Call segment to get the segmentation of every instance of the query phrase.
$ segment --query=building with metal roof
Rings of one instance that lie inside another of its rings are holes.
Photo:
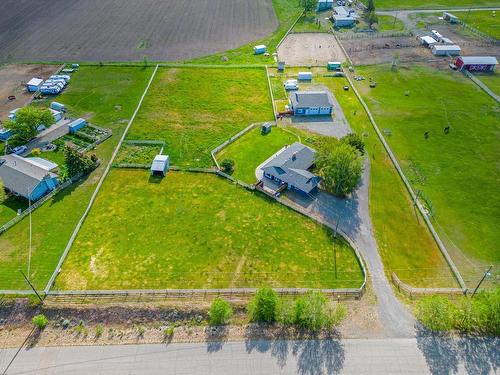
[[[498,65],[498,61],[496,57],[492,56],[461,56],[457,58],[455,64],[457,69],[462,70],[484,72],[492,72],[496,69],[496,65]]]
[[[322,178],[309,171],[314,166],[316,154],[315,150],[296,141],[295,143],[284,148],[279,152],[262,167],[263,175],[263,183],[266,184],[266,179],[278,187],[301,192],[308,194],[316,189]]]
[[[460,55],[461,51],[461,48],[457,45],[436,45],[432,46],[432,51],[433,55],[438,56],[455,56]]]
[[[32,78],[31,80],[27,82],[26,86],[28,91],[31,92],[37,92],[42,85],[43,81],[43,79],[36,78]]]
[[[333,111],[333,102],[330,95],[332,95],[326,91],[298,91],[290,93],[289,102],[290,108],[294,113],[294,115],[331,115]]]
[[[160,155],[156,155],[151,166],[151,175],[157,175],[166,176],[169,166],[169,155],[165,155],[159,154]]]
[[[2,156],[0,159],[0,180],[2,180],[6,189],[12,193],[27,199],[37,200],[56,188],[59,184],[58,175],[50,171],[58,165],[41,158],[25,158],[14,154]]]

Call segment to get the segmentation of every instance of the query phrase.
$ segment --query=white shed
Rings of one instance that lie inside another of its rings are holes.
[[[43,80],[43,79],[36,78],[32,78],[26,85],[28,91],[30,92],[34,92],[38,91],[44,81]]]
[[[432,51],[433,55],[438,56],[456,56],[460,55],[461,51],[461,48],[457,45],[435,45],[432,47]]]
[[[156,155],[151,166],[151,175],[159,175],[166,176],[169,166],[169,155],[164,155],[158,154],[160,155]]]

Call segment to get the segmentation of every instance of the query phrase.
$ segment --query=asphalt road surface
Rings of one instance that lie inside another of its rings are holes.
[[[29,350],[23,349],[6,374],[150,374],[298,374],[463,374],[495,374],[499,369],[498,340],[453,339],[438,337],[418,336],[412,339],[378,339],[280,341],[251,341],[220,343],[128,345],[106,346],[40,347]],[[5,362],[16,350],[0,350],[0,358]]]

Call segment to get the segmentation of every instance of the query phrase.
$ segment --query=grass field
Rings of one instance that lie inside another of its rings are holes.
[[[328,19],[331,15],[331,11],[326,11],[324,12],[308,14],[307,16],[302,16],[295,25],[292,32],[328,32],[331,28],[332,24],[330,20]],[[318,25],[317,20],[320,20]]]
[[[374,2],[377,9],[441,9],[463,7],[463,8],[470,7],[492,7],[499,6],[500,4],[498,0],[459,0],[461,1],[453,0],[378,0]],[[366,5],[369,0],[363,0]]]
[[[412,202],[405,188],[384,149],[377,137],[367,116],[352,90],[344,91],[343,86],[348,83],[345,78],[324,77],[325,69],[313,68],[314,78],[311,85],[324,85],[328,87],[338,100],[352,129],[364,138],[371,166],[370,187],[370,212],[380,253],[388,276],[394,271],[404,282],[418,287],[433,286],[453,286],[457,285],[450,270],[422,219],[413,208]],[[297,70],[290,68],[286,72],[293,75]],[[274,81],[282,80],[277,73]],[[306,89],[308,85],[303,83],[301,89]],[[280,86],[275,81],[276,87]]]
[[[377,89],[369,89],[366,81],[359,85],[380,127],[390,129],[392,135],[387,138],[415,189],[422,191],[435,211],[435,219],[444,230],[443,238],[450,249],[460,249],[470,261],[489,264],[500,263],[500,254],[497,250],[497,243],[500,238],[498,228],[500,224],[498,192],[500,150],[498,146],[500,138],[499,106],[461,73],[450,71],[440,71],[418,66],[401,67],[398,72],[392,72],[389,66],[375,66],[358,69],[360,74],[374,78],[378,83]],[[455,261],[468,278],[469,263],[456,251]],[[452,128],[447,136],[443,129],[448,126]],[[423,134],[428,131],[430,135],[427,140]]]
[[[295,21],[303,13],[303,8],[299,7],[297,1],[283,0],[272,0],[273,7],[279,24],[277,29],[271,34],[264,38],[231,50],[187,61],[191,63],[214,64],[251,64],[270,65],[274,64],[272,53],[276,52],[276,48],[278,44]],[[272,55],[267,57],[263,55],[254,55],[253,50],[253,46],[263,44],[267,46],[267,50]]]
[[[219,162],[224,159],[232,159],[235,163],[234,171],[231,175],[235,178],[250,184],[257,182],[255,174],[255,168],[287,144],[291,144],[298,141],[298,137],[290,132],[277,127],[273,127],[271,133],[266,134],[262,134],[259,126],[246,134],[230,145],[219,152],[216,156]]]
[[[165,153],[169,154],[173,165],[188,167],[205,167],[214,165],[209,152],[236,133],[252,123],[274,119],[265,70],[261,68],[238,69],[224,68],[213,69],[173,68],[159,70],[140,111],[126,138],[131,139],[165,140],[166,144]]]
[[[376,27],[379,32],[390,31],[401,31],[405,30],[405,26],[403,22],[398,18],[388,15],[377,15],[378,19],[378,22]]]
[[[476,74],[474,75],[478,78],[485,84],[494,92],[498,95],[500,95],[500,76],[499,72],[494,74]]]
[[[484,33],[496,39],[500,39],[500,14],[498,17],[491,11],[474,11],[470,12],[461,12],[456,14],[460,19]],[[496,4],[500,7],[500,2]]]
[[[149,171],[114,169],[107,178],[92,210],[79,234],[56,282],[59,289],[175,288],[206,288],[280,286],[285,287],[356,287],[362,283],[362,273],[353,252],[345,243],[337,243],[338,279],[333,274],[333,240],[329,231],[306,218],[257,193],[253,193],[212,174],[171,172],[162,180],[150,178]]]
[[[33,213],[33,253],[31,267],[31,278],[37,288],[43,288],[54,270],[72,232],[83,212],[107,161],[136,106],[151,74],[153,69],[118,67],[81,67],[79,72],[75,73],[67,90],[55,100],[66,104],[72,116],[89,116],[93,124],[113,129],[113,136],[97,148],[95,152],[103,162],[97,171],[85,180],[63,191]],[[27,264],[29,231],[28,220],[25,219],[0,236],[0,289],[28,289],[18,269],[26,270]]]

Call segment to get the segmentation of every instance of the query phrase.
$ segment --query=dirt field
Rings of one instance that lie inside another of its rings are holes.
[[[431,50],[422,46],[416,37],[410,37],[363,38],[357,38],[340,40],[355,65],[365,65],[385,63],[391,62],[397,53],[401,62],[412,62],[416,61],[425,62],[444,62],[446,66],[449,61],[447,57],[437,57],[432,55]],[[464,35],[457,30],[456,26],[444,25],[435,25],[431,26],[443,35],[451,39],[462,48],[462,55],[490,55],[495,56],[500,54],[500,45],[495,45],[477,37]],[[421,34],[426,34],[423,30]]]
[[[47,78],[56,71],[58,67],[53,65],[5,65],[0,67],[0,121],[5,121],[8,115],[9,111],[23,106],[31,99],[32,95],[26,92],[24,84],[32,78],[35,77]],[[7,98],[11,95],[15,95],[16,99],[11,101]]]
[[[293,33],[288,35],[278,50],[280,60],[285,61],[287,65],[293,65],[297,66],[304,65],[325,65],[329,61],[339,61],[343,62],[345,59],[341,49],[333,36],[328,33]]]
[[[133,1],[109,0],[2,0],[0,6],[0,61],[60,61],[69,60],[92,61],[117,61],[142,60],[146,57],[151,61],[173,61],[201,56],[230,49],[263,37],[271,33],[278,25],[271,0],[149,0]]]

